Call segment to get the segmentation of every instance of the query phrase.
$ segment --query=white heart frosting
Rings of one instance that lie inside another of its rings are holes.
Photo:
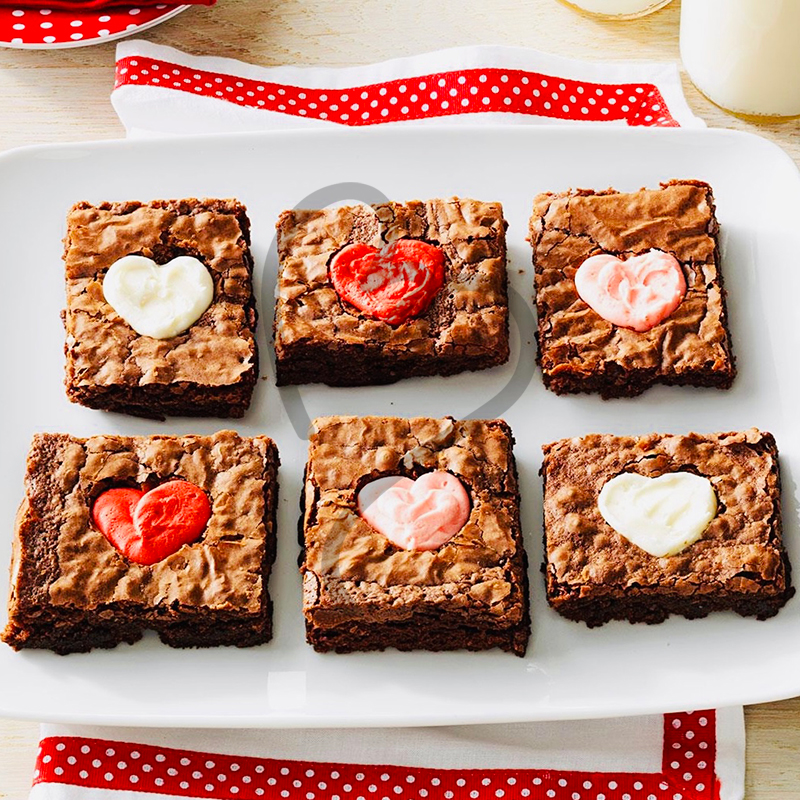
[[[717,512],[717,497],[708,478],[685,472],[675,472],[652,478],[633,473],[623,473],[609,480],[603,487],[598,498],[598,507],[605,521],[627,540],[653,556],[664,557],[677,554],[700,538]]]
[[[171,338],[186,330],[198,320],[212,303],[214,290],[213,280],[208,270],[198,259],[188,256],[180,256],[161,266],[145,256],[129,255],[114,262],[106,273],[103,283],[103,292],[106,300],[112,307],[138,334],[159,339]]]

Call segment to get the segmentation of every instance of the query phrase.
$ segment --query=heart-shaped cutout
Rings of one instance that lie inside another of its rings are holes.
[[[652,249],[645,253],[622,260],[610,254],[601,254],[589,257],[581,265],[575,275],[575,286],[580,297],[599,315],[616,326],[628,328],[638,332],[648,331],[671,315],[682,301],[687,289],[685,278],[679,262],[671,255],[659,250]]]
[[[178,550],[185,544],[193,543],[201,535],[211,515],[211,505],[205,492],[194,484],[181,480],[171,480],[147,492],[131,488],[112,488],[99,495],[92,508],[92,517],[95,524],[113,546],[130,560],[138,564],[151,565],[157,563]]]
[[[677,554],[700,538],[717,512],[717,499],[712,484],[707,478],[684,472],[674,472],[651,478],[634,473],[623,473],[608,481],[603,487],[598,498],[598,508],[605,521],[618,533],[637,547],[656,557],[664,557]]]
[[[106,273],[103,282],[103,293],[108,304],[140,335],[160,339],[171,338],[187,330],[201,317],[213,301],[214,285],[208,269],[196,257],[180,256],[161,266],[149,258],[138,255],[128,255],[114,262]]]
[[[365,485],[358,493],[357,501],[359,514],[373,528],[397,546],[407,550],[434,550],[446,543],[461,530],[469,518],[471,506],[468,494],[460,480],[448,472],[436,471],[424,474],[415,480],[397,476],[379,478]]]
[[[357,243],[346,246],[335,255],[330,264],[331,281],[339,297],[370,316],[394,325],[402,323],[424,312],[444,283],[444,252],[439,248],[418,240],[402,239],[391,243],[379,250],[364,243]]]

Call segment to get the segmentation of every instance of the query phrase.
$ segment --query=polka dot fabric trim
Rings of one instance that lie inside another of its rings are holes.
[[[715,749],[715,716],[713,711],[664,716],[663,773],[596,773],[542,770],[463,770],[285,761],[204,753],[105,740],[70,737],[49,737],[41,741],[33,784],[58,783],[79,787],[146,792],[179,797],[232,798],[239,800],[273,800],[280,798],[311,800],[483,800],[530,798],[534,800],[718,800],[718,788],[714,773]]]
[[[669,795],[670,800],[717,800],[719,794],[715,773],[716,751],[716,718],[713,710],[688,714],[664,715],[664,740],[662,770],[664,774],[671,776],[673,784],[681,790]]]
[[[678,127],[657,87],[648,83],[602,84],[564,79],[532,71],[493,68],[456,70],[342,89],[319,89],[273,83],[199,70],[159,60],[137,56],[120,59],[116,66],[116,88],[130,85],[159,87],[216,99],[245,107],[352,126],[361,126],[472,113],[499,112],[529,115],[561,120],[600,121],[622,121],[631,126]]]
[[[177,10],[179,5],[160,4],[146,8],[132,7],[119,7],[89,11],[84,9],[58,10],[0,7],[0,43],[15,46],[77,45],[131,34],[142,28]]]

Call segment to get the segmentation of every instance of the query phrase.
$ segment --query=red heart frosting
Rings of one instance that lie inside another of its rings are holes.
[[[599,254],[586,259],[577,270],[574,281],[579,296],[599,315],[616,326],[628,328],[638,332],[648,331],[671,315],[681,302],[687,290],[685,279],[680,264],[672,255],[652,248],[645,253],[631,257],[624,261],[610,254]]]
[[[211,505],[205,492],[195,485],[184,480],[171,480],[147,492],[131,488],[116,488],[107,490],[96,499],[92,509],[92,517],[96,526],[115,547],[130,560],[136,563],[150,565],[157,563],[199,537],[211,516]]]
[[[335,255],[330,264],[331,281],[339,297],[370,316],[397,325],[424,312],[444,283],[444,254],[440,248],[418,240],[401,239],[387,245],[380,250],[364,243],[357,243],[346,246]]]

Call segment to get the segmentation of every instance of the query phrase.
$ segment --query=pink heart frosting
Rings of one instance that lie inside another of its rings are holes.
[[[652,249],[645,253],[622,260],[610,254],[595,255],[585,260],[576,272],[575,283],[578,294],[595,312],[612,324],[642,332],[649,330],[671,315],[682,301],[687,289],[682,269],[678,261],[671,255],[659,250]]]
[[[407,550],[433,550],[443,545],[462,529],[470,515],[470,502],[468,494],[460,480],[448,472],[437,471],[424,474],[414,481],[408,478],[395,476],[380,478],[365,485],[357,494],[358,513],[376,530],[396,545]]]

